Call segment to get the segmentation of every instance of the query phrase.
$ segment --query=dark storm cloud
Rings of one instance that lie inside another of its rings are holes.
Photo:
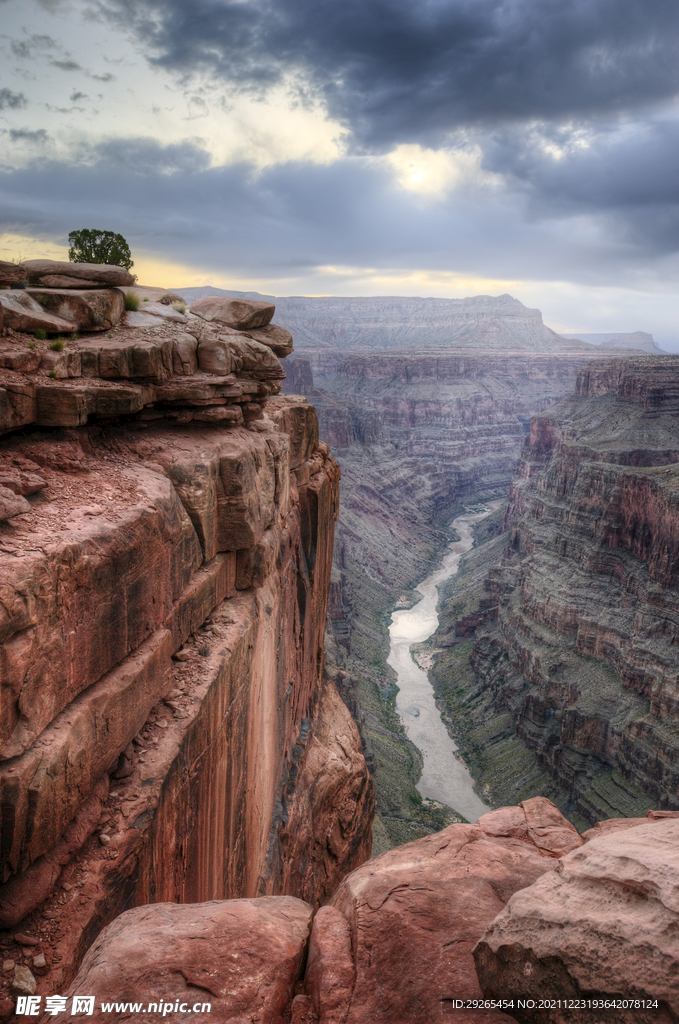
[[[457,126],[536,118],[552,119],[629,109],[676,94],[679,90],[679,4],[671,0],[388,0],[98,0],[98,8],[138,34],[151,61],[184,75],[203,70],[241,88],[266,88],[291,72],[326,100],[331,114],[349,126],[360,141],[379,147],[405,141],[436,142]]]
[[[0,91],[0,110],[11,109],[20,109],[27,106],[27,99],[23,93],[15,93],[8,88],[2,88]]]
[[[585,214],[607,217],[611,237],[649,249],[668,252],[679,249],[679,123],[666,117],[651,117],[646,120],[604,125],[595,130],[587,126],[571,126],[567,129],[540,126],[530,129],[505,128],[482,140],[485,168],[502,174],[525,194],[529,213],[539,218],[562,217]]]

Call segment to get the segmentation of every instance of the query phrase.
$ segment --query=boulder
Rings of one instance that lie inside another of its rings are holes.
[[[162,304],[167,305],[171,305],[175,302],[186,303],[184,298],[178,294],[170,291],[167,291],[159,297],[157,301]]]
[[[26,373],[33,373],[40,365],[42,353],[36,349],[31,349],[14,345],[0,348],[0,367]],[[2,312],[2,308],[0,305],[0,316]]]
[[[568,998],[659,1000],[659,1009],[615,1008],[615,1020],[631,1022],[679,1020],[679,819],[657,821],[602,835],[564,857],[554,870],[514,896],[485,933],[474,952],[481,987],[486,997],[522,996],[536,1001]],[[562,1024],[575,1018],[558,1006],[549,1010],[514,1010],[518,1019]],[[591,1009],[577,1014],[577,1020],[587,1023],[611,1020],[611,1011]]]
[[[90,287],[93,281],[99,286],[103,285],[110,287],[134,285],[135,277],[123,268],[117,266],[36,259],[25,261],[19,265],[30,284],[44,285],[44,278],[58,276],[72,282],[72,287],[80,288],[79,281],[86,281]]]
[[[492,836],[519,839],[534,846],[544,855],[557,858],[583,845],[584,841],[572,823],[566,819],[552,802],[543,797],[535,797],[522,802],[519,806],[503,807],[485,814],[478,819],[477,824],[487,835]]]
[[[198,1024],[214,1021],[241,1021],[274,1024],[290,1005],[306,947],[312,912],[309,906],[297,898],[282,896],[188,904],[163,903],[134,908],[120,915],[104,929],[89,950],[67,994],[86,993],[105,1000],[162,1004],[158,1014],[163,1014],[163,1005],[170,1004],[172,1010],[162,1018],[171,1021],[190,1019]],[[148,1014],[129,1012],[125,1017],[126,1022],[148,1022]],[[177,1002],[187,1004],[184,1012],[172,1013]],[[80,1017],[66,1016],[63,1021],[80,1021]]]
[[[98,331],[109,330],[117,324],[125,311],[123,294],[117,289],[37,288],[28,288],[27,292],[46,312],[60,317],[76,325],[78,329],[86,331]]]
[[[514,892],[529,885],[553,868],[554,861],[531,844],[512,838],[487,836],[477,825],[453,825],[436,834],[392,850],[364,864],[344,879],[330,905],[343,915],[350,931],[355,983],[343,1018],[335,1005],[327,1021],[341,1020],[347,1024],[393,1024],[397,1021],[412,1024],[429,1024],[445,1014],[462,1021],[454,1000],[482,998],[471,953],[474,945]],[[349,973],[346,967],[346,944],[337,923],[321,917],[318,935],[311,940],[313,953],[309,965],[309,990],[318,1008],[331,1005],[333,989],[349,987]],[[495,1012],[474,1018],[481,1024],[507,1019]]]
[[[229,336],[226,342],[242,368],[247,374],[257,380],[281,380],[285,378],[285,373],[278,359],[269,347],[246,336]]]
[[[20,332],[33,333],[38,330],[44,330],[47,334],[70,333],[76,329],[76,324],[57,315],[47,312],[27,291],[5,290],[0,290],[0,306],[4,315],[4,326]]]
[[[8,487],[0,485],[0,521],[7,520],[16,516],[30,511],[31,507],[24,497]]]
[[[271,321],[276,308],[273,304],[266,302],[214,296],[209,296],[197,300],[190,306],[190,312],[209,322],[215,321],[237,330],[243,331],[267,326]]]
[[[270,324],[264,327],[251,329],[246,332],[247,336],[260,343],[268,346],[280,358],[287,356],[293,351],[293,338],[291,333],[282,327],[272,324]]]
[[[26,279],[26,273],[21,264],[0,260],[0,285],[21,285]]]

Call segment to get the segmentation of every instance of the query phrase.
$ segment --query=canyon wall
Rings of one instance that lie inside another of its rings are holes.
[[[436,643],[443,648],[435,671],[438,695],[458,727],[463,748],[496,799],[506,799],[511,789],[526,796],[526,783],[554,796],[576,821],[641,814],[650,803],[676,810],[679,789],[677,731],[679,660],[676,631],[678,566],[679,359],[669,356],[593,362],[579,372],[574,395],[534,419],[510,491],[504,518],[505,535],[492,540],[493,552],[480,548],[448,595],[449,602]],[[486,560],[486,575],[476,570]]]
[[[128,313],[106,334],[76,334],[54,347],[18,329],[6,329],[0,343],[0,416],[0,653],[3,710],[0,756],[1,851],[0,936],[4,958],[35,972],[39,991],[62,991],[97,932],[123,910],[135,905],[289,893],[316,905],[330,897],[342,877],[369,855],[373,794],[356,726],[322,665],[340,471],[326,444],[319,442],[315,410],[303,399],[277,395],[284,372],[261,324],[230,326],[168,309],[167,314]]]

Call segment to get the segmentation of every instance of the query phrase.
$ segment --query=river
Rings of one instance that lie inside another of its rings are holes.
[[[439,567],[415,588],[423,597],[411,609],[394,611],[390,627],[390,650],[388,662],[396,672],[399,691],[396,700],[397,710],[409,738],[420,749],[423,759],[423,770],[417,788],[423,798],[433,799],[447,805],[471,822],[490,809],[473,790],[474,781],[466,765],[456,756],[457,746],[450,737],[435,704],[434,692],[427,673],[414,662],[410,646],[424,641],[434,633],[438,626],[438,585],[457,572],[461,556],[472,547],[474,526],[504,502],[494,501],[486,504],[482,512],[462,514],[452,524],[460,539],[451,543]]]

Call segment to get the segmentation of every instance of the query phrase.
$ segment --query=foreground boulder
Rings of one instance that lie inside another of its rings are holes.
[[[637,1023],[679,1021],[679,819],[655,820],[629,829],[607,832],[557,862],[556,870],[538,879],[534,885],[516,893],[473,951],[482,990],[487,997],[520,997],[539,1000],[587,999],[658,1000],[658,1009],[638,1006],[616,1008],[612,1019],[610,1010],[590,1008],[572,1014],[558,1006],[549,1010],[514,1008],[513,1013],[521,1021],[542,1021],[557,1024],[575,1019],[583,1024],[613,1020]]]
[[[101,1013],[102,1002],[159,1004],[158,1015],[169,1021],[190,1020],[196,1024],[245,1020],[254,1024],[273,1024],[290,1004],[307,943],[312,913],[311,907],[294,897],[266,897],[183,905],[168,903],[139,907],[121,915],[103,931],[88,952],[67,996],[85,993],[96,997],[95,1018],[112,1019],[111,1013]],[[128,1022],[148,1022],[148,1013],[128,1011],[114,1018]],[[67,1016],[63,1022],[81,1020],[81,1016]]]
[[[429,1024],[445,1015],[460,1022],[472,1019],[484,1024],[508,1020],[506,1015],[494,1009],[464,1012],[455,1000],[482,999],[472,955],[474,945],[514,892],[531,884],[554,866],[553,852],[512,836],[495,834],[506,826],[508,808],[485,815],[478,825],[453,825],[436,834],[392,850],[358,868],[347,877],[332,900],[315,918],[307,974],[307,989],[322,1024]],[[549,801],[541,800],[532,810],[533,828],[576,832]],[[517,807],[515,816],[526,827],[526,813]]]
[[[19,265],[29,284],[60,288],[67,287],[99,287],[103,285],[111,287],[134,285],[135,277],[122,267],[105,264],[76,263],[43,259],[25,261]]]
[[[262,328],[270,324],[276,307],[270,303],[258,301],[216,296],[208,296],[197,300],[191,305],[190,312],[209,322],[215,321],[231,328],[244,331],[253,328]]]

